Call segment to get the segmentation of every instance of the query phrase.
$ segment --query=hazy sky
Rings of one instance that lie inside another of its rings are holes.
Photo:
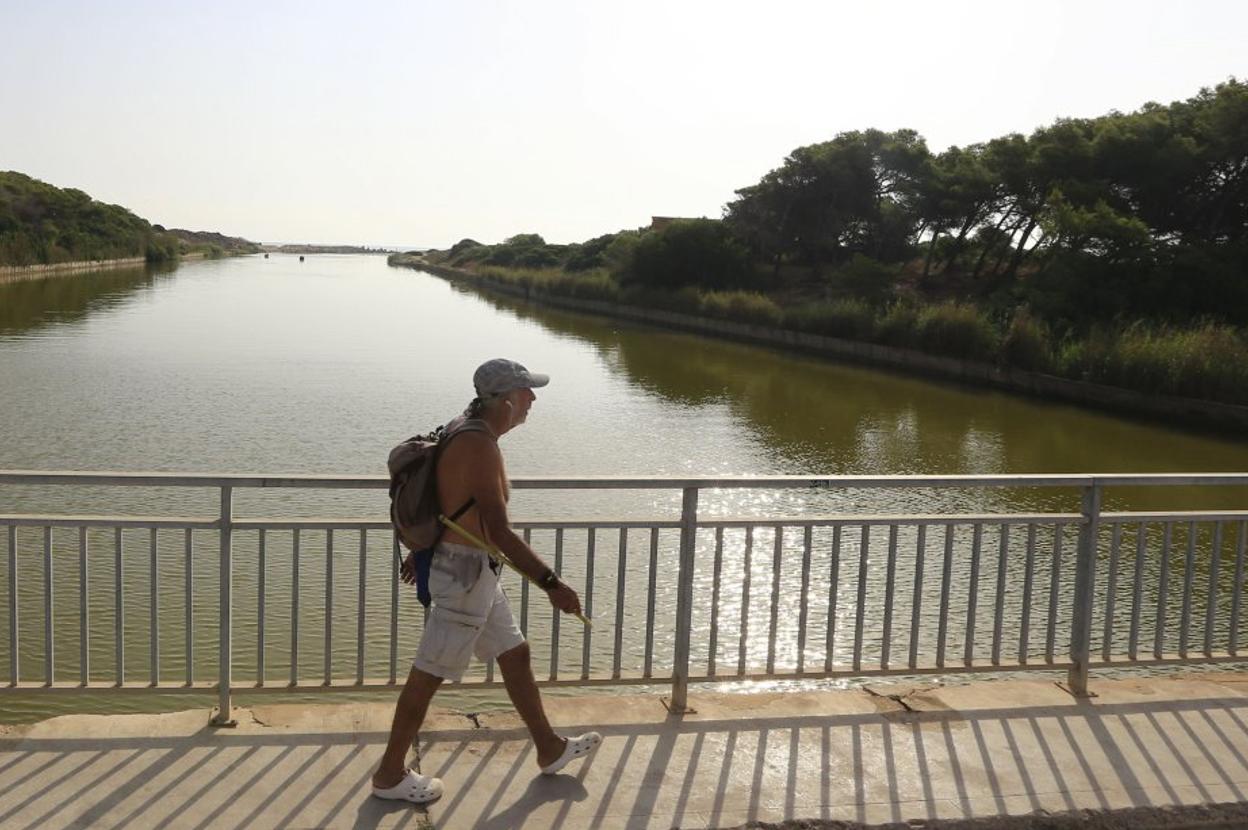
[[[647,223],[651,215],[718,216],[735,189],[755,182],[794,148],[864,127],[918,129],[934,150],[1034,128],[1061,116],[1088,116],[1183,98],[1231,76],[1248,77],[1248,2],[1220,2],[942,2],[592,2],[232,2],[203,3],[0,0],[0,169],[12,169],[128,207],[154,223],[241,235],[262,242],[298,241],[445,246],[467,235],[487,243],[524,231],[564,243]]]

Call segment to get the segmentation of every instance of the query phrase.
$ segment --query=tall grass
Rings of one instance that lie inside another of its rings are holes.
[[[1086,338],[1065,343],[1059,355],[1058,372],[1069,377],[1156,393],[1248,404],[1248,339],[1233,327],[1208,322],[1186,329],[1138,322],[1118,331],[1096,330]]]
[[[1027,307],[1023,306],[1016,310],[1002,338],[1000,354],[1000,359],[1003,364],[1030,371],[1052,372],[1055,362],[1055,356],[1048,327],[1044,323],[1033,316]]]
[[[491,280],[551,294],[575,298],[616,302],[620,296],[620,287],[604,268],[576,273],[568,273],[557,268],[521,269],[496,266],[480,266],[474,273]]]
[[[610,302],[619,301],[620,288],[617,282],[604,270],[595,270],[578,273],[565,273],[551,282],[551,292],[575,298]]]
[[[701,297],[700,310],[705,316],[759,325],[776,327],[781,324],[783,313],[780,307],[771,299],[757,292],[735,291],[712,291],[704,292]]]
[[[560,269],[554,268],[526,269],[487,265],[477,266],[474,272],[483,277],[499,282],[527,287],[545,287],[564,274]]]
[[[876,324],[876,312],[865,302],[855,299],[842,299],[831,302],[815,303],[785,309],[783,320],[785,327],[800,331],[853,340],[872,340],[875,334]]]

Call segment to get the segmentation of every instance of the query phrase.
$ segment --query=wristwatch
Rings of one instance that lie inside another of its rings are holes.
[[[558,574],[552,569],[548,569],[544,575],[538,581],[538,585],[544,590],[549,591],[561,584]]]

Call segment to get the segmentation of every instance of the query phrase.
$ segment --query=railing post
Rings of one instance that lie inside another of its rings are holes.
[[[222,486],[220,494],[220,519],[219,523],[220,543],[219,563],[220,567],[219,646],[218,690],[219,698],[217,711],[211,721],[214,726],[235,726],[236,722],[232,717],[231,699],[232,659],[232,486]]]
[[[687,710],[687,697],[689,670],[693,596],[693,577],[696,542],[698,487],[685,487],[683,492],[678,574],[675,649],[673,671],[673,688],[670,711],[679,713]]]
[[[1101,487],[1094,478],[1084,489],[1081,508],[1082,520],[1078,541],[1070,653],[1072,664],[1068,671],[1068,687],[1076,697],[1089,697],[1088,682],[1098,535],[1102,493]]]

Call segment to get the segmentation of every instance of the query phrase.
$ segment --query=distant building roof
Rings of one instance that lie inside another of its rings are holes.
[[[676,217],[652,216],[650,230],[661,230],[674,222],[684,220],[691,217]]]

